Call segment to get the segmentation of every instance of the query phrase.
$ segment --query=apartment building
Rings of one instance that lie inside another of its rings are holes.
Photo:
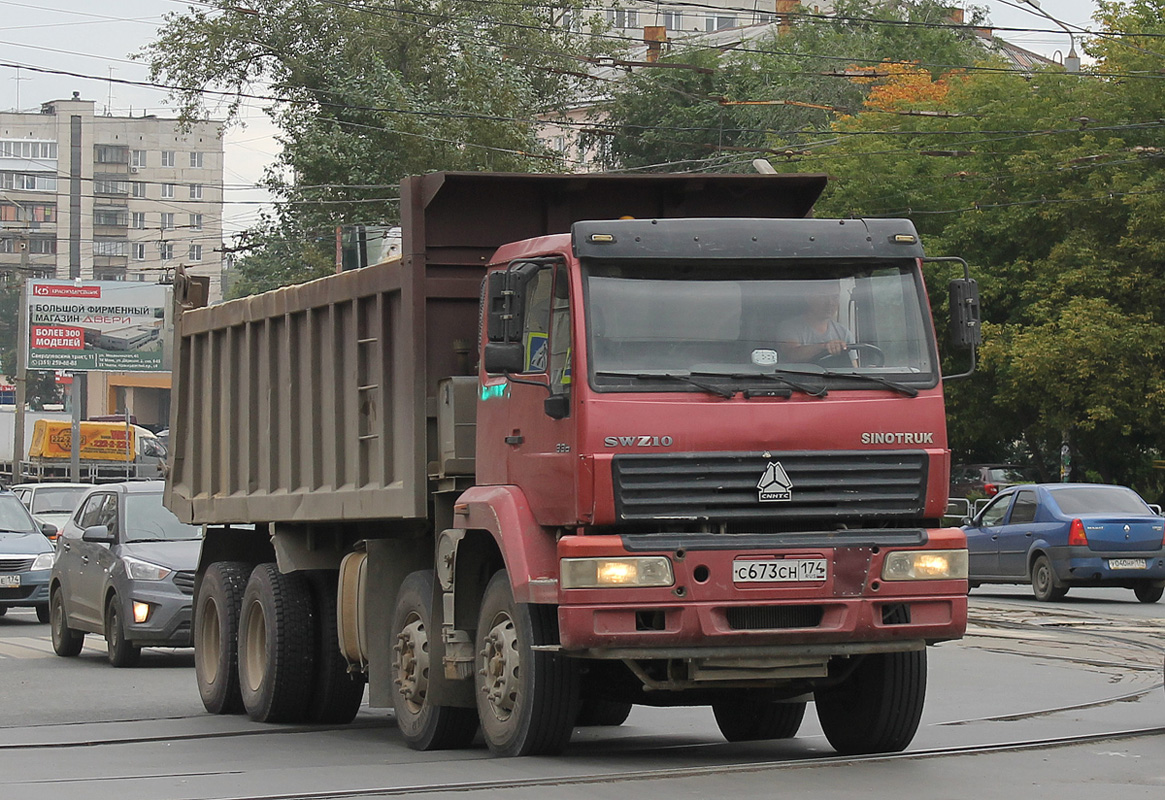
[[[26,277],[153,282],[165,280],[178,265],[211,279],[212,299],[219,299],[222,267],[223,151],[219,122],[200,122],[184,131],[177,121],[154,116],[122,117],[95,114],[95,103],[75,93],[72,99],[44,102],[39,113],[0,112],[0,281],[11,282],[21,270]]]

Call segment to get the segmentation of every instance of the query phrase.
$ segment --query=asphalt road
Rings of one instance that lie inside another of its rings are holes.
[[[796,740],[732,745],[723,741],[708,709],[635,709],[623,727],[578,729],[566,753],[556,758],[493,759],[481,744],[464,751],[418,753],[405,748],[387,711],[364,708],[353,725],[333,728],[255,724],[243,717],[216,717],[204,713],[194,684],[192,650],[145,650],[140,668],[116,670],[106,664],[103,642],[90,635],[80,658],[62,659],[52,654],[48,630],[31,611],[11,611],[0,619],[0,797],[142,800],[233,798],[335,798],[413,795],[544,800],[557,797],[637,799],[730,797],[897,798],[1086,798],[1100,800],[1165,797],[1165,695],[1161,665],[1165,646],[1165,603],[1140,605],[1128,590],[1074,590],[1062,603],[1038,604],[1025,589],[983,587],[972,594],[969,636],[930,649],[928,702],[919,733],[905,755],[838,760],[825,742],[811,710]]]

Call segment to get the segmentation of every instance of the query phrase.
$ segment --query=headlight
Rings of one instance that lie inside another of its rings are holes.
[[[55,559],[55,553],[51,552],[38,554],[29,570],[35,571],[51,569]]]
[[[173,570],[148,562],[126,556],[123,560],[127,573],[132,580],[159,581],[167,577]]]
[[[670,561],[664,556],[647,557],[617,558],[570,558],[561,560],[561,585],[563,589],[622,587],[660,587],[671,586],[675,581]]]
[[[887,581],[967,579],[968,575],[968,554],[966,550],[928,550],[926,551],[899,551],[890,553],[886,556],[882,570],[882,579]]]

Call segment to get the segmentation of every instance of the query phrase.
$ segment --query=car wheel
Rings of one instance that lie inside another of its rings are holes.
[[[1050,562],[1046,555],[1039,555],[1033,563],[1031,577],[1033,592],[1036,599],[1042,602],[1056,601],[1066,596],[1068,592],[1068,588],[1057,584]]]
[[[54,588],[50,597],[50,630],[52,643],[54,651],[58,656],[67,657],[77,656],[82,650],[85,634],[81,631],[69,628],[60,588]]]
[[[409,747],[422,751],[468,747],[477,732],[478,724],[476,708],[465,708],[434,705],[427,697],[431,670],[442,670],[442,665],[432,659],[431,638],[440,633],[432,626],[432,600],[434,589],[434,574],[429,569],[409,574],[402,584],[397,596],[390,633],[394,642],[391,669],[394,686],[393,707],[397,725]]]
[[[925,650],[918,651],[868,654],[841,683],[815,693],[815,702],[818,718],[828,741],[839,753],[846,755],[898,752],[908,746],[918,728],[924,704],[927,672]]]
[[[328,570],[309,575],[314,603],[315,662],[316,671],[311,703],[307,706],[306,720],[313,723],[334,724],[347,724],[355,718],[363,700],[366,676],[361,672],[349,672],[347,660],[339,650],[337,611],[337,574]]]
[[[751,693],[745,692],[728,699],[713,702],[712,708],[718,727],[727,741],[734,742],[786,739],[795,737],[801,725],[806,707],[806,702],[778,703],[756,698]]]
[[[0,617],[2,617],[6,614],[8,610],[8,606],[0,606]]]
[[[133,667],[140,661],[141,648],[133,644],[127,639],[119,597],[112,595],[108,601],[105,617],[105,635],[108,659],[111,665],[115,667]]]
[[[214,562],[208,567],[201,580],[195,603],[193,641],[195,649],[195,672],[200,696],[207,711],[216,714],[236,714],[245,711],[239,686],[238,660],[239,618],[243,595],[250,572],[250,565],[244,562]]]
[[[1157,586],[1146,583],[1134,585],[1133,589],[1136,597],[1140,602],[1149,604],[1158,602],[1165,593],[1165,587]]]
[[[315,661],[311,591],[308,580],[300,573],[282,574],[274,563],[265,563],[254,567],[244,592],[239,622],[240,628],[238,651],[240,688],[244,706],[251,719],[261,722],[297,722],[304,719],[313,684]]]
[[[513,598],[507,572],[502,569],[491,578],[482,599],[475,642],[476,657],[475,684],[478,713],[484,738],[492,753],[505,756],[546,755],[559,753],[569,742],[579,708],[580,674],[578,661],[553,651],[533,648],[538,646],[555,644],[557,640],[556,610],[548,605],[517,603]]]
[[[50,620],[50,610],[48,604],[44,604],[35,606],[36,615],[39,623],[48,623]]]

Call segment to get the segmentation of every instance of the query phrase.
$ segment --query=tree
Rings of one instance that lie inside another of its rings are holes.
[[[17,324],[20,308],[20,289],[14,285],[0,286],[0,367],[9,383],[15,383],[17,371],[17,357],[18,337]],[[26,371],[26,402],[34,409],[40,409],[47,403],[61,403],[60,389],[55,380],[55,373],[51,371]]]

